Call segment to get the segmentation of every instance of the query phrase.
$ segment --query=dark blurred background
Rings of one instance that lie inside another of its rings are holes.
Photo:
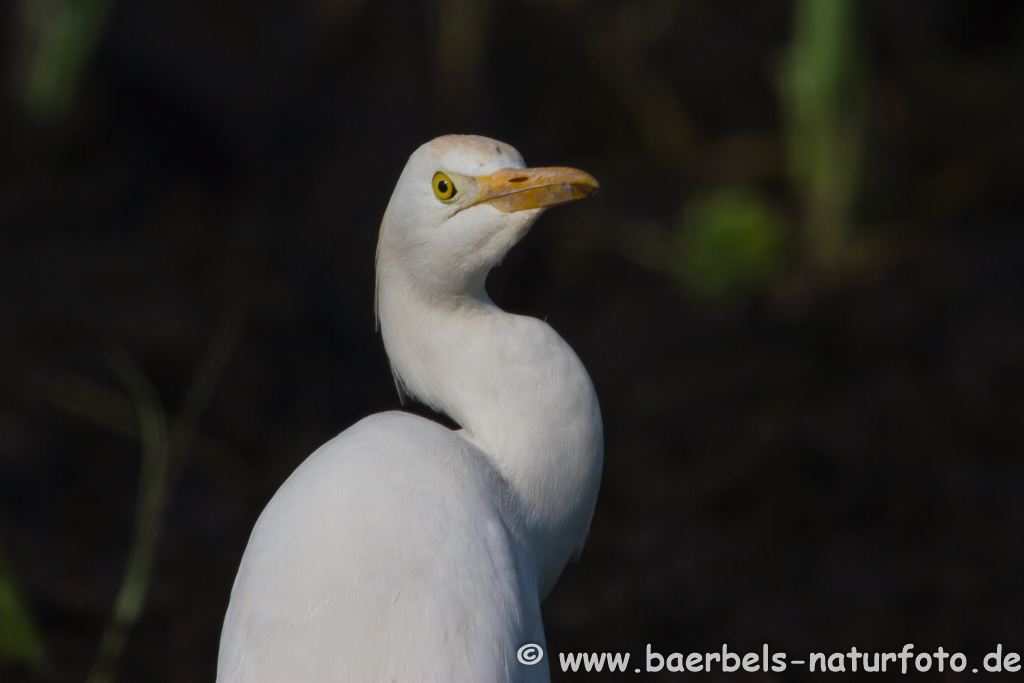
[[[577,350],[598,387],[606,428],[606,471],[588,545],[544,605],[549,651],[675,652],[771,650],[788,653],[866,651],[962,651],[974,667],[996,646],[1024,652],[1024,4],[1017,1],[797,0],[20,0],[0,5],[0,672],[3,681],[213,681],[221,622],[237,565],[255,519],[281,482],[318,445],[367,414],[399,406],[372,313],[374,252],[380,218],[405,160],[418,145],[442,133],[476,132],[512,143],[532,165],[572,165],[593,173],[605,188],[597,198],[549,212],[489,280],[490,295],[506,309],[546,319]],[[749,680],[817,680],[800,667],[778,674],[739,674]]]

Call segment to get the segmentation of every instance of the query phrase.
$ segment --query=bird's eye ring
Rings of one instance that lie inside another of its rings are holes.
[[[444,172],[437,172],[433,177],[432,182],[433,190],[436,197],[442,201],[449,201],[453,199],[457,193],[457,189],[451,179]]]

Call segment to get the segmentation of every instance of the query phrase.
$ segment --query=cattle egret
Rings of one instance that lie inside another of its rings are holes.
[[[594,194],[599,185],[589,174],[570,168],[526,168],[520,153],[507,144],[478,136],[446,136],[423,145],[408,159],[385,213],[378,242],[376,312],[398,391],[450,416],[462,428],[458,431],[398,410],[367,417],[318,449],[286,480],[259,517],[241,561],[222,631],[217,676],[218,682],[435,681],[548,681],[548,661],[526,665],[516,655],[532,644],[546,649],[540,606],[569,560],[581,552],[596,503],[603,457],[603,435],[598,400],[587,372],[569,345],[546,323],[500,310],[485,293],[485,278],[546,208]]]

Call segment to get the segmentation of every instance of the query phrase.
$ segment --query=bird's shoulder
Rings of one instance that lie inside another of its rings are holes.
[[[296,496],[309,501],[312,492],[319,490],[337,500],[341,488],[361,499],[361,493],[373,487],[378,497],[393,493],[397,503],[411,495],[430,495],[456,485],[467,501],[475,501],[474,491],[490,499],[494,498],[493,494],[508,486],[487,456],[461,434],[429,419],[399,411],[391,411],[366,417],[320,447],[301,464],[283,485],[275,498]]]
[[[257,533],[276,537],[275,528],[291,530],[310,527],[302,519],[317,519],[316,528],[333,535],[336,545],[345,545],[345,551],[350,554],[354,546],[374,548],[389,545],[408,553],[411,547],[425,548],[443,542],[439,536],[457,531],[463,526],[491,522],[505,527],[512,512],[511,489],[483,453],[460,434],[430,420],[394,410],[365,418],[320,447],[293,472],[268,504],[254,530],[254,541]],[[420,534],[414,546],[404,539],[411,534]],[[314,528],[304,533],[318,533]],[[274,542],[290,542],[275,538]]]

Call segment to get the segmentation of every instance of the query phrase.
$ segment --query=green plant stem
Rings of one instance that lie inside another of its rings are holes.
[[[126,645],[128,633],[140,617],[146,598],[162,530],[165,509],[196,436],[198,423],[209,403],[240,336],[247,309],[239,299],[232,304],[220,325],[189,388],[180,416],[169,435],[166,417],[155,391],[142,372],[122,350],[114,354],[113,368],[132,398],[137,414],[142,447],[142,459],[135,533],[120,590],[115,602],[111,619],[102,637],[88,683],[110,683],[114,678],[114,671]]]
[[[856,23],[857,4],[851,0],[797,0],[794,11],[793,38],[779,85],[786,130],[791,183],[803,206],[804,257],[818,270],[833,271],[843,266],[847,256],[852,206],[859,182],[863,142],[864,69]]]
[[[132,396],[137,412],[142,440],[142,450],[135,532],[122,584],[115,602],[111,619],[102,637],[98,653],[88,679],[88,683],[106,683],[113,680],[113,672],[125,646],[128,632],[140,615],[144,604],[161,531],[163,513],[168,496],[167,484],[170,455],[170,446],[165,415],[155,391],[143,373],[124,352],[118,352],[112,362],[114,371]]]
[[[29,609],[20,590],[13,569],[0,542],[0,660],[8,662],[26,664],[33,666],[40,666],[45,661],[45,651],[42,639],[34,623]]]

